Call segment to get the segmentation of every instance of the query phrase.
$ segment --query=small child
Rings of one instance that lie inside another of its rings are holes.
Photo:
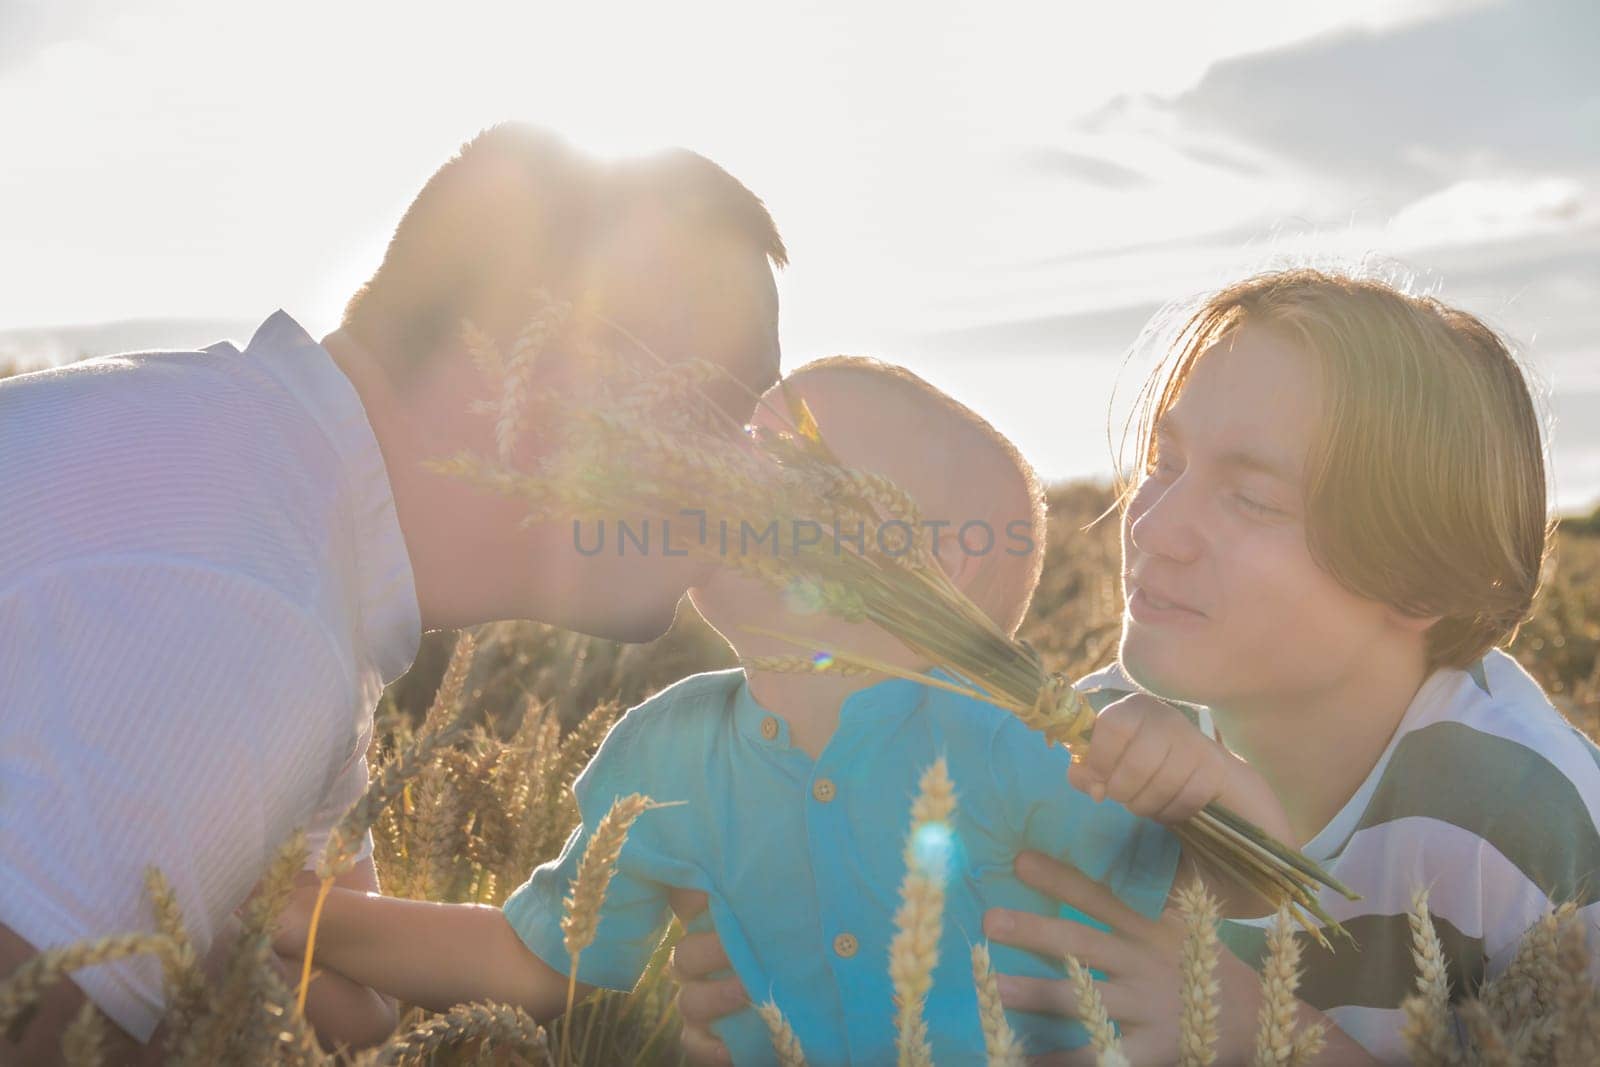
[[[324,909],[317,946],[318,963],[414,1003],[440,1008],[468,999],[513,1000],[544,1020],[563,1008],[570,968],[559,920],[589,837],[616,797],[637,792],[676,806],[651,810],[634,822],[602,908],[595,940],[578,958],[579,988],[632,989],[660,940],[672,889],[704,891],[710,906],[688,922],[691,930],[715,928],[736,974],[755,999],[777,1003],[813,1065],[894,1062],[894,1006],[888,966],[911,802],[924,769],[943,756],[957,794],[938,961],[924,1013],[936,1062],[983,1062],[984,1047],[970,957],[986,909],[997,906],[1055,916],[1061,907],[1017,879],[1012,860],[1025,848],[1065,857],[1146,917],[1160,915],[1173,885],[1181,850],[1172,832],[1111,800],[1099,803],[1070,783],[1070,755],[995,706],[910,680],[733,669],[687,677],[626,712],[574,785],[582,820],[557,859],[539,867],[492,918],[482,906],[429,904],[334,891]],[[1045,533],[1043,490],[1017,450],[979,416],[905,370],[875,361],[842,357],[809,364],[788,378],[788,389],[804,398],[841,463],[883,474],[909,492],[928,524],[948,520],[933,548],[954,582],[1010,634],[1019,626],[1038,581]],[[723,569],[689,596],[742,658],[795,654],[795,647],[746,629],[758,627],[800,635],[909,668],[926,667],[892,637],[871,625],[811,612],[737,570]],[[1010,1022],[1029,1053],[1081,1046],[1088,1035],[1077,1021],[1014,1012]],[[768,1031],[753,1010],[742,1010],[716,1024],[736,1064],[774,1062]],[[995,944],[995,970],[1022,976],[1060,977],[1061,963]],[[1216,798],[1255,818],[1265,814],[1235,776],[1223,791],[1162,814],[1175,819]],[[753,420],[770,428],[781,420],[782,399],[770,395]],[[285,923],[284,951],[305,938],[303,907]],[[1097,708],[1123,693],[1103,690],[1090,698]]]

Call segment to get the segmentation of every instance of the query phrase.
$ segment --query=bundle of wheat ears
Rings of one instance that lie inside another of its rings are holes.
[[[571,306],[537,295],[538,311],[507,353],[468,323],[463,333],[490,395],[473,408],[495,418],[496,457],[464,452],[426,464],[430,469],[527,502],[527,522],[560,521],[578,524],[643,516],[646,552],[651,518],[660,523],[660,550],[699,554],[767,582],[796,604],[880,627],[954,682],[813,641],[769,633],[798,645],[795,656],[767,656],[745,664],[760,669],[893,675],[965,694],[1009,710],[1053,742],[1075,747],[1091,743],[1096,712],[1062,673],[1050,671],[1033,648],[1005,633],[952,582],[936,559],[915,502],[890,480],[839,463],[803,400],[784,391],[785,411],[778,413],[793,429],[766,431],[739,424],[708,399],[705,386],[727,377],[720,367],[696,360],[667,364],[623,328],[613,327],[618,349],[591,349],[585,357],[604,363],[592,390],[575,403],[569,394],[560,402],[533,389],[541,352],[572,315]],[[1186,845],[1211,866],[1289,912],[1324,945],[1323,928],[1349,936],[1316,899],[1320,885],[1359,900],[1319,865],[1223,806],[1213,804],[1175,829]],[[536,423],[547,436],[547,448],[531,470],[516,465],[516,447],[525,427]],[[847,530],[876,531],[876,535],[839,537]],[[744,551],[750,532],[757,534],[756,551]],[[671,541],[673,519],[683,537]],[[832,529],[832,542],[815,534]]]

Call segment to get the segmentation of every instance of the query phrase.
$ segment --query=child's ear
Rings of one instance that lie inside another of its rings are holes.
[[[968,586],[982,562],[982,556],[967,552],[955,538],[945,537],[938,542],[937,562],[946,575],[957,588],[966,591]]]

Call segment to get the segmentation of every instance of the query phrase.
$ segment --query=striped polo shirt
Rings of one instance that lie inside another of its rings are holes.
[[[1354,936],[1360,950],[1330,934],[1331,953],[1300,932],[1303,976],[1299,995],[1382,1061],[1405,1062],[1401,1003],[1416,989],[1408,915],[1414,885],[1430,886],[1429,908],[1445,955],[1453,1000],[1464,999],[1506,968],[1522,935],[1553,903],[1574,899],[1590,929],[1590,945],[1600,945],[1600,749],[1557,711],[1535,680],[1509,654],[1494,648],[1468,670],[1440,668],[1421,685],[1384,751],[1356,792],[1303,850],[1362,898],[1354,901],[1324,889],[1319,903]],[[1259,967],[1271,916],[1256,919],[1223,920],[1218,933],[1230,951]],[[1137,689],[1115,663],[1084,683]],[[1199,728],[1214,737],[1210,714],[1193,708]]]

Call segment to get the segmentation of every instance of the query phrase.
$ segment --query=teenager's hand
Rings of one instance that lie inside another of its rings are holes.
[[[1135,693],[1106,706],[1097,716],[1092,737],[1081,762],[1073,762],[1068,774],[1071,785],[1099,800],[1114,799],[1135,814],[1170,824],[1184,821],[1227,792],[1232,777],[1253,771],[1216,741],[1206,737],[1178,710],[1149,694]]]
[[[1059,960],[1069,953],[1107,977],[1094,983],[1108,1016],[1119,1024],[1123,1054],[1131,1064],[1178,1063],[1183,922],[1171,901],[1158,919],[1151,920],[1123,903],[1106,887],[1076,869],[1037,852],[1023,852],[1014,863],[1020,880],[1110,927],[1110,932],[1068,919],[995,908],[987,911],[982,928],[989,938]],[[1225,948],[1219,951],[1215,978],[1219,986],[1216,1063],[1250,1062],[1262,996],[1260,975]],[[1070,981],[999,975],[1001,1000],[1005,1008],[1083,1019]],[[1322,1024],[1327,1044],[1314,1062],[1317,1066],[1378,1064],[1365,1048],[1335,1026],[1330,1018],[1305,1003],[1297,1002],[1296,1029]],[[1052,1053],[1032,1061],[1038,1067],[1091,1067],[1098,1062],[1091,1045]],[[1186,857],[1177,875],[1183,885],[1194,876],[1194,868]]]
[[[985,914],[984,931],[991,939],[1059,960],[1068,954],[1107,977],[1095,984],[1108,1016],[1120,1025],[1123,1052],[1131,1064],[1178,1063],[1183,921],[1171,906],[1154,921],[1128,907],[1107,888],[1076,869],[1034,852],[1023,852],[1014,863],[1020,880],[1112,927],[1109,933],[1072,920],[995,908]],[[1220,986],[1217,1053],[1218,1063],[1242,1063],[1250,1061],[1260,996],[1259,976],[1231,952],[1220,950],[1216,978]],[[1001,1000],[1006,1008],[1082,1019],[1082,1014],[1070,980],[1000,975]],[[1097,1062],[1091,1045],[1042,1057],[1037,1063],[1054,1067],[1090,1067]]]
[[[711,1028],[712,1022],[749,1006],[750,998],[736,975],[714,980],[707,976],[731,966],[715,931],[686,934],[673,949],[668,970],[679,984],[678,1005],[683,1024],[680,1031],[680,1046],[689,1062],[697,1067],[717,1067],[733,1062],[726,1046]],[[674,889],[670,897],[672,909],[685,923],[706,908],[706,898],[703,892]]]

